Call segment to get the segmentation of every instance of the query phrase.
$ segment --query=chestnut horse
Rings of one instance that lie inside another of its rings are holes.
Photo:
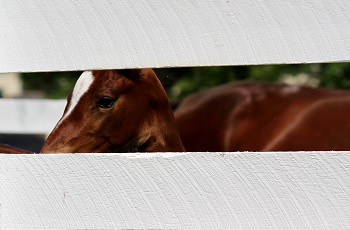
[[[181,152],[185,151],[183,147],[173,113],[170,107],[167,95],[153,70],[149,69],[132,69],[130,70],[110,70],[86,71],[81,75],[69,96],[63,116],[48,137],[41,151],[43,153],[53,153],[124,152]]]
[[[33,152],[25,150],[15,147],[5,144],[0,144],[0,154],[33,154]]]
[[[346,91],[304,87],[258,82],[238,82],[223,85],[190,95],[180,101],[174,113],[180,132],[183,144],[187,151],[209,151],[213,152],[238,151],[300,151],[333,150],[350,150],[350,92]]]

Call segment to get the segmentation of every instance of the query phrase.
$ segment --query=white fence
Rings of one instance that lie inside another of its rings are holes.
[[[341,152],[241,153],[214,153],[117,154],[47,155],[0,155],[0,229],[33,229],[51,228],[68,229],[127,228],[235,228],[250,229],[313,228],[317,229],[350,228],[350,174],[350,152]],[[55,1],[28,1],[5,0],[0,2],[0,72],[21,72],[118,68],[227,65],[329,62],[350,61],[350,0],[246,1],[242,0],[204,1],[75,1],[71,0]]]
[[[0,133],[23,134],[42,134],[46,135],[50,133],[62,115],[66,104],[66,100],[55,100],[33,99],[0,99]]]

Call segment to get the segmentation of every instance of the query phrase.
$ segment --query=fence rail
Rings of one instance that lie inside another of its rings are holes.
[[[76,70],[112,68],[159,67],[190,66],[236,65],[284,63],[337,62],[350,60],[350,32],[349,28],[350,14],[350,2],[346,0],[333,0],[261,1],[228,0],[212,1],[161,1],[155,0],[131,2],[127,1],[75,1],[71,0],[51,1],[13,1],[7,0],[0,3],[2,19],[0,23],[0,72],[23,72]]]
[[[55,100],[33,99],[0,99],[0,133],[17,134],[42,134],[46,135],[50,133],[62,115],[66,104],[66,100]]]
[[[126,154],[36,155],[0,155],[0,229],[29,229],[160,228],[243,228],[294,229],[307,228],[324,229],[337,228],[350,229],[349,197],[350,191],[350,152],[286,152],[282,153],[198,153],[176,154],[171,153],[135,155]],[[350,0],[247,1],[243,0],[203,1],[91,1],[62,0],[58,1],[6,0],[0,2],[0,72],[69,71],[91,69],[198,66],[335,62],[350,62]],[[0,128],[6,130],[12,120],[5,118]],[[40,126],[43,131],[51,128],[33,123],[31,127]],[[39,114],[34,113],[27,116],[37,118]],[[2,109],[1,114],[9,112]]]
[[[2,229],[28,229],[32,228],[45,229],[196,229],[344,229],[350,228],[350,164],[350,152],[335,152],[249,153],[198,153],[130,154],[40,155],[30,156],[0,155],[1,166],[0,171],[2,180],[1,225]]]

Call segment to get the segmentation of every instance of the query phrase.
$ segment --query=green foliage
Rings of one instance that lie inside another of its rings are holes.
[[[73,88],[75,83],[79,76],[80,76],[81,72],[75,72],[59,72],[37,73],[22,73],[21,77],[23,81],[23,86],[24,90],[39,90],[45,93],[46,98],[57,99],[63,98],[67,98],[68,94]]]
[[[323,64],[322,67],[322,72],[320,75],[320,79],[321,83],[319,84],[323,87],[332,88],[346,89],[350,89],[350,63],[334,63],[332,64]]]
[[[228,67],[208,67],[190,68],[190,71],[185,75],[178,75],[170,91],[170,99],[179,99],[191,93],[231,81],[242,80],[249,80],[275,82],[280,80],[284,75],[296,76],[301,73],[303,73],[311,77],[318,79],[321,87],[335,88],[350,89],[350,63],[332,63],[320,64],[295,64],[273,65],[238,66]]]
[[[189,71],[183,75],[177,76],[178,80],[176,80],[171,90],[169,95],[170,99],[175,99],[180,98],[188,94],[201,90],[215,86],[221,84],[232,81],[244,79],[245,74],[248,70],[248,66],[236,66],[232,67],[208,67],[188,68]]]
[[[290,64],[288,65],[260,65],[252,66],[249,68],[249,72],[247,78],[247,79],[251,80],[264,81],[274,82],[278,80],[282,75],[287,74],[295,75],[298,73],[303,72],[307,72],[308,67],[307,65],[297,64],[292,65]]]
[[[325,63],[323,64],[299,64],[277,65],[234,66],[197,67],[187,68],[173,68],[155,69],[156,72],[168,94],[171,100],[175,100],[183,97],[189,94],[221,84],[232,81],[243,80],[250,80],[275,82],[280,80],[283,76],[288,75],[292,77],[302,73],[319,80],[321,87],[350,89],[350,63]],[[22,74],[22,77],[25,90],[42,90],[45,94],[47,98],[66,98],[69,93],[72,89],[81,72],[52,72],[48,73],[30,73]]]

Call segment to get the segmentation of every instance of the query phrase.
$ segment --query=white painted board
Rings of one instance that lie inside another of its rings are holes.
[[[62,115],[66,104],[66,100],[33,99],[0,99],[0,133],[15,134],[49,134],[53,129]]]
[[[149,0],[134,1],[122,0],[105,0],[101,1],[89,0],[80,1],[72,0],[58,0],[54,1],[38,0],[0,0],[0,72],[20,72],[74,70],[117,68],[193,66],[266,64],[275,63],[301,63],[350,61],[350,0],[310,0],[276,1],[267,0],[251,1],[241,0],[195,1]]]
[[[350,229],[350,152],[302,152],[256,153],[240,152],[242,153],[199,153],[127,154],[11,155],[0,155],[0,229],[6,229]]]

